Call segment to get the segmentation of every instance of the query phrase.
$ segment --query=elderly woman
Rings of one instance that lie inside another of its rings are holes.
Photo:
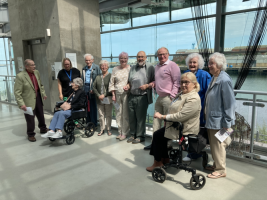
[[[235,119],[235,98],[232,86],[232,81],[229,75],[225,72],[227,64],[224,54],[218,53],[213,53],[209,58],[209,65],[208,63],[209,70],[213,77],[206,93],[205,104],[205,113],[206,123],[205,127],[207,128],[211,151],[212,157],[214,161],[213,166],[208,166],[206,169],[213,171],[215,171],[207,176],[210,178],[214,178],[226,177],[226,153],[225,149],[231,142],[231,138],[227,137],[222,144],[214,135],[221,129],[227,129],[234,125]]]
[[[68,105],[67,106],[67,107],[62,108],[63,110],[56,112],[55,113],[53,117],[49,127],[49,131],[45,134],[41,136],[45,138],[49,137],[54,138],[59,138],[63,136],[62,132],[65,120],[69,117],[71,116],[71,112],[74,110],[79,110],[83,108],[85,103],[85,94],[83,90],[82,91],[83,83],[83,82],[81,78],[75,78],[77,79],[73,79],[73,81],[71,84],[73,91],[73,92],[67,100]]]
[[[117,110],[116,108],[116,123],[117,121],[119,136],[118,134],[117,139],[124,140],[129,132],[129,128],[128,105],[127,95],[128,95],[126,91],[124,91],[123,87],[127,85],[130,68],[131,67],[127,64],[128,62],[128,55],[126,52],[122,52],[119,56],[120,65],[116,67],[113,68],[110,80],[109,87],[109,92],[112,92],[112,100],[119,105],[119,109]]]
[[[154,118],[164,119],[175,122],[177,121],[183,123],[184,127],[183,131],[183,135],[187,135],[192,134],[197,135],[199,132],[199,122],[201,107],[201,102],[200,98],[198,94],[200,87],[195,76],[192,72],[187,72],[181,76],[181,87],[182,91],[174,98],[171,104],[167,115],[163,115],[157,112],[154,114]],[[173,123],[171,122],[167,122],[165,127],[158,130],[154,133],[153,138],[150,154],[154,156],[154,163],[151,167],[147,167],[146,170],[150,172],[156,167],[160,167],[164,164],[169,162],[169,159],[167,145],[168,139],[176,140],[179,138],[179,134],[177,130],[173,127],[171,127]]]
[[[208,86],[211,80],[211,77],[209,73],[201,69],[204,67],[204,62],[203,58],[200,54],[196,53],[191,53],[193,54],[189,54],[186,59],[186,65],[188,66],[188,70],[184,72],[190,72],[194,73],[200,86],[200,90],[198,93],[200,97],[201,101],[201,104],[202,108],[200,114],[200,127],[205,127],[204,110],[205,93],[206,93]],[[189,153],[185,158],[184,156],[183,161],[191,161],[191,159],[196,159],[202,156],[201,154],[193,153]]]
[[[108,71],[109,67],[109,62],[105,60],[101,60],[99,64],[100,68],[102,72],[102,75],[98,75],[95,80],[93,84],[93,89],[95,96],[96,94],[98,112],[100,127],[100,131],[98,135],[99,136],[100,136],[104,133],[105,127],[105,118],[106,120],[108,136],[113,135],[110,131],[111,127],[112,113],[112,106],[113,108],[112,101],[112,93],[108,91],[111,75]]]
[[[77,69],[72,67],[72,64],[69,58],[64,58],[62,62],[62,70],[60,70],[57,77],[58,83],[59,99],[62,100],[66,101],[66,100],[71,93],[73,92],[72,88],[71,83],[75,78],[80,77],[81,77],[80,71]]]

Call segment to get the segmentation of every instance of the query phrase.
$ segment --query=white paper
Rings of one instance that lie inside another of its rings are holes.
[[[66,58],[69,58],[71,60],[72,66],[72,67],[77,68],[77,58],[76,53],[66,53]]]
[[[33,116],[33,111],[31,107],[26,107],[27,110],[23,112],[25,113],[23,114],[28,114]]]
[[[220,130],[215,134],[215,137],[222,143],[225,139],[231,135],[232,132],[233,134],[233,129],[229,128],[228,128],[226,132],[224,128]]]
[[[113,104],[118,111],[120,109],[120,105],[116,102],[113,102]]]
[[[110,102],[108,98],[109,97],[105,97],[101,102],[103,104],[110,104]]]
[[[24,69],[24,67],[22,57],[17,57],[18,65],[19,71],[23,71]]]
[[[56,80],[59,72],[62,68],[62,63],[60,62],[56,62],[54,64],[55,74],[55,78]]]

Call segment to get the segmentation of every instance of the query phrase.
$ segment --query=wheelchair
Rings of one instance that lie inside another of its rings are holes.
[[[196,173],[196,170],[188,166],[192,163],[190,162],[189,164],[185,163],[182,162],[182,151],[188,150],[189,146],[188,141],[191,140],[190,137],[195,141],[193,142],[198,142],[198,137],[195,136],[197,135],[189,135],[185,136],[182,134],[183,130],[183,124],[179,122],[173,122],[172,126],[176,128],[179,132],[179,138],[178,149],[173,149],[169,151],[170,163],[165,164],[163,167],[156,167],[152,172],[152,176],[155,182],[163,183],[166,180],[167,174],[165,170],[170,167],[173,167],[177,169],[181,169],[193,174],[190,180],[190,185],[191,189],[195,190],[199,190],[203,188],[205,186],[206,180],[205,176],[199,173]],[[204,149],[205,145],[199,145],[201,149],[202,148],[200,152],[202,155],[203,160],[202,161],[202,166],[205,168],[208,162],[208,155],[205,151],[201,151]]]
[[[91,122],[90,122],[85,125],[84,124],[87,115],[86,106],[86,102],[85,105],[83,109],[81,110],[76,110],[71,112],[71,116],[68,118],[67,119],[64,124],[64,130],[66,134],[67,135],[60,138],[53,138],[49,137],[49,140],[53,142],[54,141],[57,139],[65,139],[67,144],[70,145],[74,143],[75,141],[74,131],[76,126],[74,121],[77,121],[80,126],[78,129],[80,129],[84,131],[84,133],[87,137],[91,137],[94,135],[95,129],[95,125]],[[56,105],[54,109],[54,113],[61,110],[60,106],[65,102],[63,101],[59,101],[61,102],[56,102]]]

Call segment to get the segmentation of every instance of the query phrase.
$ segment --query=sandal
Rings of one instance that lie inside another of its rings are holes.
[[[108,132],[108,136],[111,136],[112,134],[109,130]]]
[[[215,167],[211,165],[206,165],[205,169],[209,171],[214,171],[215,169]]]
[[[219,175],[212,174],[215,172],[212,173],[206,176],[209,178],[216,179],[223,177],[227,177],[226,176],[225,172],[224,174],[217,174]]]
[[[98,135],[99,136],[103,135],[104,133],[103,129],[102,131],[99,132]]]

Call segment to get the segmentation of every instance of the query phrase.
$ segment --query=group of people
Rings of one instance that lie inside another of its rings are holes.
[[[173,122],[178,121],[184,124],[183,134],[188,135],[192,134],[197,135],[202,127],[207,129],[214,164],[205,169],[213,171],[208,177],[213,178],[226,177],[226,155],[225,148],[232,142],[229,136],[222,144],[215,136],[216,132],[221,129],[227,130],[234,124],[235,116],[235,99],[231,79],[226,72],[226,60],[224,55],[220,53],[215,53],[210,56],[208,65],[210,74],[202,69],[204,65],[204,61],[201,55],[197,53],[190,54],[186,59],[187,70],[182,76],[179,67],[175,62],[169,60],[169,52],[167,48],[163,47],[156,52],[159,62],[155,67],[147,61],[146,52],[140,51],[137,55],[137,65],[130,67],[128,63],[128,53],[122,52],[119,56],[120,65],[113,68],[112,73],[108,72],[109,62],[105,60],[100,61],[99,66],[94,63],[94,58],[90,53],[84,56],[86,66],[82,69],[82,73],[77,69],[72,67],[72,62],[67,58],[63,58],[62,69],[58,74],[58,81],[59,99],[66,101],[69,105],[53,116],[49,129],[47,129],[44,121],[42,107],[43,101],[46,97],[39,73],[35,68],[34,61],[27,59],[25,63],[25,71],[17,75],[15,86],[15,95],[19,107],[24,110],[29,106],[33,109],[35,115],[31,116],[26,114],[28,140],[32,142],[36,141],[34,129],[34,116],[38,117],[40,133],[45,133],[42,137],[62,137],[63,122],[71,115],[71,110],[83,109],[85,100],[87,103],[88,114],[86,122],[93,122],[97,127],[97,111],[98,115],[100,128],[98,136],[103,135],[106,128],[109,136],[111,135],[111,121],[113,105],[116,111],[116,119],[119,134],[116,138],[121,141],[127,139],[128,143],[137,144],[145,141],[147,106],[152,103],[156,92],[158,96],[155,103],[155,111],[153,123],[153,135],[152,144],[146,147],[154,157],[153,166],[145,168],[150,171],[169,162],[168,151],[168,141],[177,140],[179,133],[171,126]],[[201,156],[191,151],[183,160],[188,162]],[[163,128],[163,120],[168,120]],[[129,133],[130,137],[126,138]]]

